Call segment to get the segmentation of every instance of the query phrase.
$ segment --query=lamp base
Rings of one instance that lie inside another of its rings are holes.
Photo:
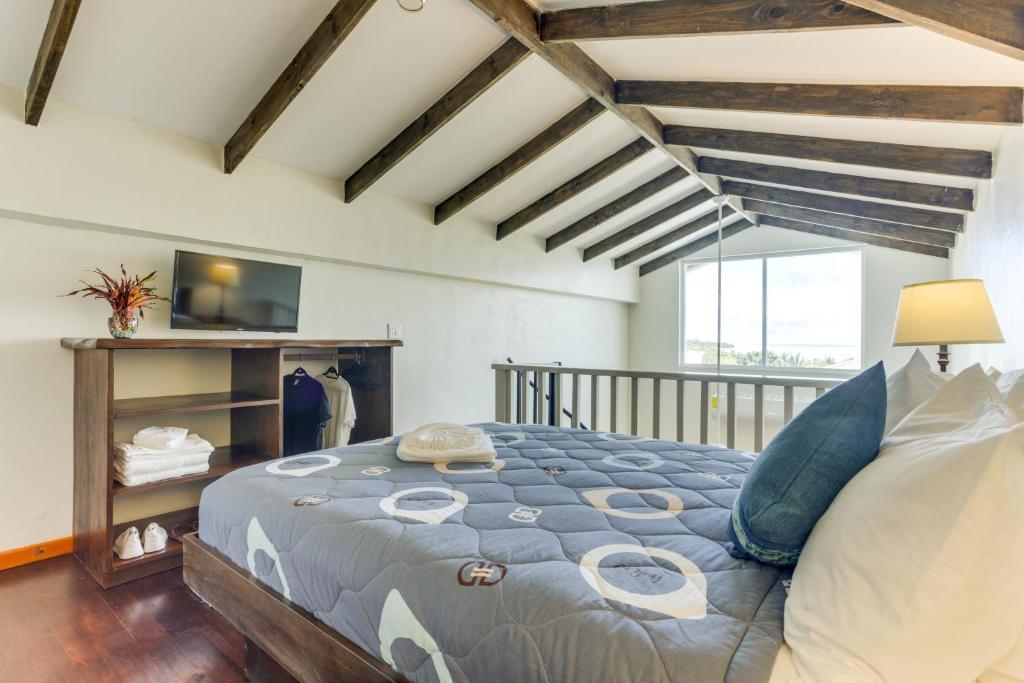
[[[939,368],[941,373],[947,373],[950,362],[950,355],[948,345],[943,344],[939,346],[939,348],[937,355]]]

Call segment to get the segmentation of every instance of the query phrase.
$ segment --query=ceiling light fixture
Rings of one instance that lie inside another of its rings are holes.
[[[426,0],[397,0],[399,7],[404,10],[410,12],[417,12],[425,8]]]

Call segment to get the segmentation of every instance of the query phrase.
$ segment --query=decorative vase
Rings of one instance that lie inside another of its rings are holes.
[[[116,339],[130,339],[134,337],[138,328],[138,318],[131,312],[115,312],[108,320],[108,328],[112,337]]]

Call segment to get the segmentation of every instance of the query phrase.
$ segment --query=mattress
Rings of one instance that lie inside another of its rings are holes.
[[[395,457],[398,438],[301,455],[237,470],[206,487],[200,505],[200,538],[260,580],[414,681],[608,681],[764,683],[769,680],[782,640],[785,572],[728,554],[729,511],[754,456],[733,450],[573,429],[530,425],[480,424],[496,444],[498,459],[491,465],[408,464]]]

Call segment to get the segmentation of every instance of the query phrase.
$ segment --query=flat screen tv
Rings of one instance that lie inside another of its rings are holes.
[[[284,332],[297,332],[301,276],[301,267],[189,252],[178,250],[175,254],[171,328],[180,329],[237,330]]]

